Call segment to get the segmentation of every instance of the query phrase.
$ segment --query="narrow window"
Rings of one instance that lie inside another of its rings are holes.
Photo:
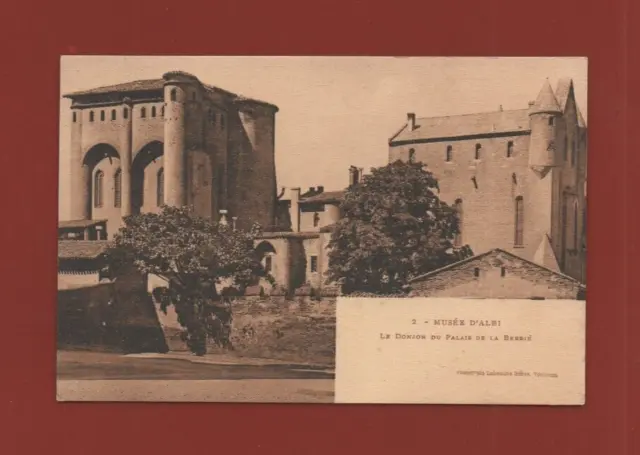
[[[121,169],[117,169],[117,170],[114,176],[114,206],[118,208],[119,207],[121,207]]]
[[[566,160],[567,162],[568,158],[569,140],[568,135],[565,135],[564,147],[563,154],[563,158],[565,162]]]
[[[100,115],[100,119],[101,121],[105,121],[105,114],[104,110],[101,110]]]
[[[310,271],[313,273],[317,272],[318,266],[318,260],[317,256],[310,256]]]
[[[128,109],[126,106],[123,110],[123,115],[124,119],[128,119]]]
[[[170,92],[170,100],[175,102],[177,99],[177,91],[174,87]]]
[[[104,174],[100,169],[95,173],[94,180],[94,207],[98,208],[103,206],[103,192]]]
[[[574,166],[575,166],[576,162],[577,142],[576,138],[574,137],[572,142],[571,151],[571,165]]]
[[[313,216],[313,226],[316,227],[319,225],[319,215],[316,211]]]
[[[225,118],[223,114],[221,114],[220,119],[220,125],[223,130],[225,127]]]
[[[163,205],[164,205],[164,172],[163,168],[160,168],[157,174],[157,206],[159,207]]]
[[[505,277],[506,273],[506,271],[505,267],[501,267],[501,277]]]
[[[142,107],[140,111],[140,117],[142,118],[146,118],[146,108],[144,107]]]
[[[514,147],[513,141],[509,141],[507,145],[507,157],[512,157],[513,155],[513,145]]]
[[[463,212],[463,206],[462,199],[457,199],[455,202],[454,207],[458,224],[458,231],[454,238],[454,246],[458,247],[462,246]]]
[[[475,147],[475,159],[478,160],[481,158],[481,148],[482,148],[480,144],[476,144]]]
[[[89,120],[90,122],[94,122],[94,111],[90,111],[89,116]]]
[[[574,202],[573,225],[573,249],[577,251],[578,249],[578,206],[577,201],[575,204]]]
[[[164,117],[165,113],[165,108],[164,104],[161,108],[161,116]]]
[[[154,106],[152,106],[151,111],[151,117],[156,117],[156,107]]]
[[[265,271],[266,273],[270,273],[272,269],[272,256],[268,255],[265,258]]]
[[[116,111],[114,108],[111,112],[111,120],[114,121],[116,120]]]
[[[215,126],[216,124],[216,120],[217,116],[215,112],[212,111],[211,120],[212,125]]]
[[[548,121],[548,125],[551,126],[555,125],[554,124],[554,117],[549,117]]]
[[[410,163],[414,163],[415,161],[415,151],[414,149],[410,149],[409,152],[409,161]]]
[[[453,155],[453,150],[451,145],[448,145],[446,151],[446,161],[451,163]]]
[[[519,247],[523,246],[523,217],[524,213],[523,200],[522,196],[518,196],[515,201],[515,231],[514,246]]]
[[[480,269],[478,268],[474,268],[474,275],[475,277],[479,277],[480,275]]]
[[[197,96],[196,92],[193,92],[192,95],[192,100],[195,101],[196,101],[197,97]]]
[[[76,123],[77,118],[76,113],[77,112],[73,112],[72,115],[72,119],[73,123]]]

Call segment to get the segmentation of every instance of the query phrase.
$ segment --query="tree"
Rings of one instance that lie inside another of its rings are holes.
[[[206,352],[207,336],[224,347],[230,347],[229,334],[231,319],[230,300],[217,289],[225,281],[231,281],[235,287],[242,289],[260,277],[272,278],[265,272],[253,247],[254,240],[260,231],[257,225],[249,231],[240,230],[196,216],[189,207],[179,208],[164,206],[159,214],[147,213],[124,217],[124,227],[115,235],[113,244],[107,252],[109,268],[112,274],[132,264],[141,274],[158,276],[167,281],[168,286],[155,288],[152,293],[165,313],[170,305],[174,306],[180,323],[184,329],[183,339],[194,353],[201,355]]]
[[[411,278],[448,264],[471,254],[468,248],[454,249],[453,240],[458,231],[458,218],[454,209],[439,199],[435,192],[438,187],[437,179],[419,163],[408,163],[397,161],[383,167],[375,168],[359,184],[349,187],[341,204],[342,217],[335,225],[329,245],[329,263],[328,280],[342,283],[344,292],[398,293]]]

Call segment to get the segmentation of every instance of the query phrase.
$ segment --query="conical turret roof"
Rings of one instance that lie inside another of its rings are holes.
[[[546,79],[544,84],[534,104],[531,109],[530,114],[545,112],[556,112],[561,113],[561,110],[548,79]]]

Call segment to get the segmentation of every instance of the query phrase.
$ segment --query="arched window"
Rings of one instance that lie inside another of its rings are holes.
[[[154,106],[152,106],[151,111],[151,117],[156,117],[156,107]]]
[[[555,125],[554,124],[554,117],[549,117],[548,121],[548,125],[551,126]]]
[[[519,247],[523,246],[523,227],[524,227],[523,223],[524,221],[523,217],[524,213],[523,199],[522,195],[515,198],[515,225],[514,246]]]
[[[89,120],[90,122],[94,122],[94,111],[90,111],[89,116]]]
[[[175,102],[177,99],[177,91],[174,87],[170,92],[170,100]]]
[[[475,147],[475,159],[478,160],[481,158],[481,148],[482,148],[480,144],[476,144]]]
[[[446,160],[447,162],[451,162],[453,157],[453,150],[451,145],[448,145],[446,151]]]
[[[117,169],[114,175],[114,206],[117,207],[121,207],[121,169]]]
[[[145,118],[146,116],[146,108],[144,107],[142,107],[140,111],[140,116],[141,118]]]
[[[77,115],[76,117],[76,112],[73,112],[72,115],[72,119],[73,123],[76,123]]]
[[[409,152],[409,161],[410,163],[414,163],[415,161],[415,151],[414,149],[410,149]]]
[[[157,178],[157,186],[156,190],[157,194],[157,206],[161,206],[164,205],[164,172],[163,168],[158,169]]]
[[[105,120],[105,114],[104,110],[101,110],[100,115],[100,120],[103,121]]]
[[[513,141],[509,141],[507,145],[507,157],[512,157],[513,155],[513,148],[514,146]]]
[[[128,119],[128,109],[126,106],[123,110],[123,115],[124,119]]]
[[[463,218],[463,203],[462,199],[456,199],[454,206],[454,210],[455,210],[458,223],[458,231],[454,238],[454,246],[458,247],[462,245],[462,240]]]
[[[94,180],[94,207],[98,208],[103,206],[103,194],[104,174],[100,169],[95,173]]]
[[[316,227],[320,224],[319,223],[320,218],[318,213],[316,211],[313,216],[313,226]]]

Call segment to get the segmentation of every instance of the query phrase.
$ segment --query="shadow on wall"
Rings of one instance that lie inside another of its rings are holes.
[[[129,290],[120,286],[115,282],[73,289],[59,290],[58,295],[57,341],[59,349],[78,349],[112,351],[129,353],[142,352],[167,352],[168,348],[150,296],[144,291],[137,289]]]

